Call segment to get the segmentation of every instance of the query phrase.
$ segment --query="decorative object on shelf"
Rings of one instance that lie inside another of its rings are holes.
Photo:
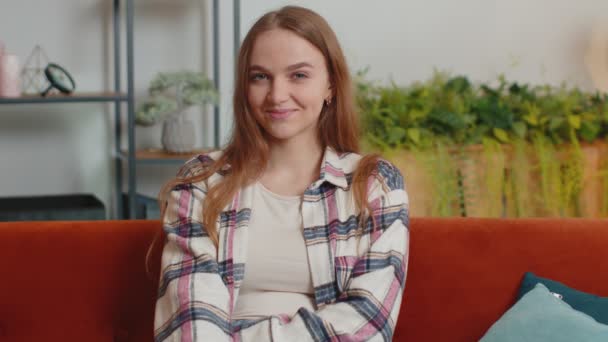
[[[188,153],[194,149],[195,141],[195,130],[192,121],[186,118],[185,114],[190,107],[198,105],[215,104],[219,101],[219,95],[212,81],[207,78],[203,73],[190,71],[180,71],[159,73],[151,82],[149,89],[151,99],[143,103],[137,111],[135,119],[138,125],[151,126],[163,122],[161,141],[164,149],[171,153]]]
[[[163,147],[169,152],[174,153],[184,153],[191,152],[194,148],[196,137],[194,127],[192,121],[184,118],[184,115],[178,115],[177,117],[173,116],[168,118],[163,121],[162,133],[162,137],[161,139]]]
[[[40,94],[48,88],[49,83],[44,73],[44,69],[50,62],[49,58],[44,50],[40,45],[36,45],[25,62],[21,71],[22,87],[22,92],[25,94]]]
[[[72,77],[66,69],[54,63],[49,63],[44,71],[46,77],[50,84],[46,90],[41,93],[42,96],[46,96],[53,88],[58,90],[64,94],[71,94],[75,89],[75,83]]]
[[[7,53],[2,43],[0,41],[0,97],[19,97],[21,93],[20,87],[19,60],[17,56],[13,54]]]

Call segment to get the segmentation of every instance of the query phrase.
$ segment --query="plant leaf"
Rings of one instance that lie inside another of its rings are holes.
[[[525,123],[518,121],[513,124],[513,129],[516,134],[519,138],[525,138],[527,132],[527,128],[525,124]]]
[[[500,141],[504,143],[506,143],[510,141],[508,134],[506,131],[500,128],[496,128],[496,126],[493,130],[494,136]]]
[[[416,145],[420,145],[420,133],[419,129],[415,128],[411,128],[407,129],[407,135]]]
[[[568,118],[568,123],[575,129],[579,129],[581,126],[581,117],[578,115],[569,115]]]

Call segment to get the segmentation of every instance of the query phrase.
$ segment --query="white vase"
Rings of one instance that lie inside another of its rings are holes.
[[[194,151],[195,141],[195,132],[193,122],[183,117],[183,115],[179,115],[177,116],[172,116],[164,120],[162,130],[162,143],[163,147],[167,152],[174,153],[186,153]]]

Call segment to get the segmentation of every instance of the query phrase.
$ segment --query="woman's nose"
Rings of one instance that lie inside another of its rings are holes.
[[[276,104],[281,103],[285,101],[289,98],[289,94],[290,92],[288,84],[284,81],[278,78],[277,78],[272,81],[271,86],[267,95],[268,100],[272,103]]]

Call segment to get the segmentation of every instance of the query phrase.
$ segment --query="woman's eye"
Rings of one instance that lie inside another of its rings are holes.
[[[294,79],[303,79],[308,77],[305,73],[297,72],[299,73],[294,73],[293,76]]]
[[[251,80],[255,81],[264,80],[268,78],[266,74],[260,73],[256,73],[251,76]]]

